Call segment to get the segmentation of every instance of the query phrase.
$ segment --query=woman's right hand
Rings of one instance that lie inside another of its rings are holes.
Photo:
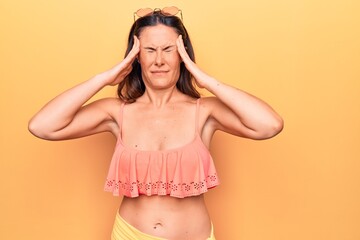
[[[131,50],[125,58],[119,63],[110,69],[104,72],[99,74],[101,77],[105,79],[106,83],[106,85],[114,86],[118,84],[131,72],[132,68],[132,64],[135,59],[136,59],[138,54],[140,50],[140,44],[139,40],[135,35],[134,38],[134,42],[133,46]]]

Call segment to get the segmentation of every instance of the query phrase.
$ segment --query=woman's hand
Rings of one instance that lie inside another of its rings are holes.
[[[181,35],[180,34],[176,42],[178,52],[186,67],[193,76],[195,78],[197,86],[201,88],[207,88],[206,85],[211,79],[211,77],[209,76],[200,69],[190,58],[187,52]]]
[[[133,46],[131,50],[125,58],[119,63],[110,69],[104,72],[99,74],[102,78],[103,76],[106,82],[106,85],[114,86],[118,84],[131,72],[132,68],[132,64],[133,62],[136,58],[140,50],[140,44],[139,40],[135,35],[134,38],[134,42]]]

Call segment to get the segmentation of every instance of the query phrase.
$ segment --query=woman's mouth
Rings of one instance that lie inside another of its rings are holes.
[[[156,71],[151,71],[152,74],[157,75],[163,75],[167,73],[169,71],[163,70],[154,70]]]

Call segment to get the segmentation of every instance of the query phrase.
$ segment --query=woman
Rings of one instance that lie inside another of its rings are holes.
[[[215,239],[210,218],[204,202],[203,193],[219,184],[213,162],[208,149],[212,136],[217,129],[238,136],[253,139],[266,139],[274,136],[281,131],[283,124],[281,117],[265,102],[243,91],[220,82],[200,70],[194,62],[194,55],[190,39],[181,19],[163,10],[154,10],[136,20],[130,31],[126,56],[123,61],[112,68],[64,92],[45,105],[30,121],[29,130],[38,137],[49,140],[62,140],[82,137],[102,132],[110,132],[118,139],[105,186],[105,190],[110,191],[115,195],[124,195],[114,226],[112,239],[168,239],[179,240],[190,239],[194,240]],[[104,87],[118,85],[118,98],[106,98],[84,105],[88,100]],[[199,87],[210,91],[215,96],[201,98],[192,81]]]

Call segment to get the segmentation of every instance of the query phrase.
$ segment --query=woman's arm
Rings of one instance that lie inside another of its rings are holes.
[[[125,59],[106,72],[101,73],[86,81],[62,93],[49,102],[30,120],[28,128],[31,133],[40,138],[51,140],[62,140],[81,137],[105,131],[112,131],[114,124],[110,106],[119,101],[114,99],[105,99],[94,102],[85,106],[83,106],[88,100],[104,87],[110,85],[115,85],[122,81],[125,76],[129,74],[132,68],[132,63],[136,57],[139,51],[139,40],[135,37],[134,42],[134,46]]]
[[[209,109],[210,116],[215,121],[214,128],[228,132],[235,135],[255,139],[266,139],[274,136],[282,130],[283,126],[283,120],[268,104],[256,97],[246,92],[220,82],[209,76],[198,68],[194,62],[187,55],[181,36],[180,35],[177,44],[178,50],[187,68],[195,78],[198,86],[206,89],[216,96],[215,97],[207,98],[203,103],[204,107]]]

